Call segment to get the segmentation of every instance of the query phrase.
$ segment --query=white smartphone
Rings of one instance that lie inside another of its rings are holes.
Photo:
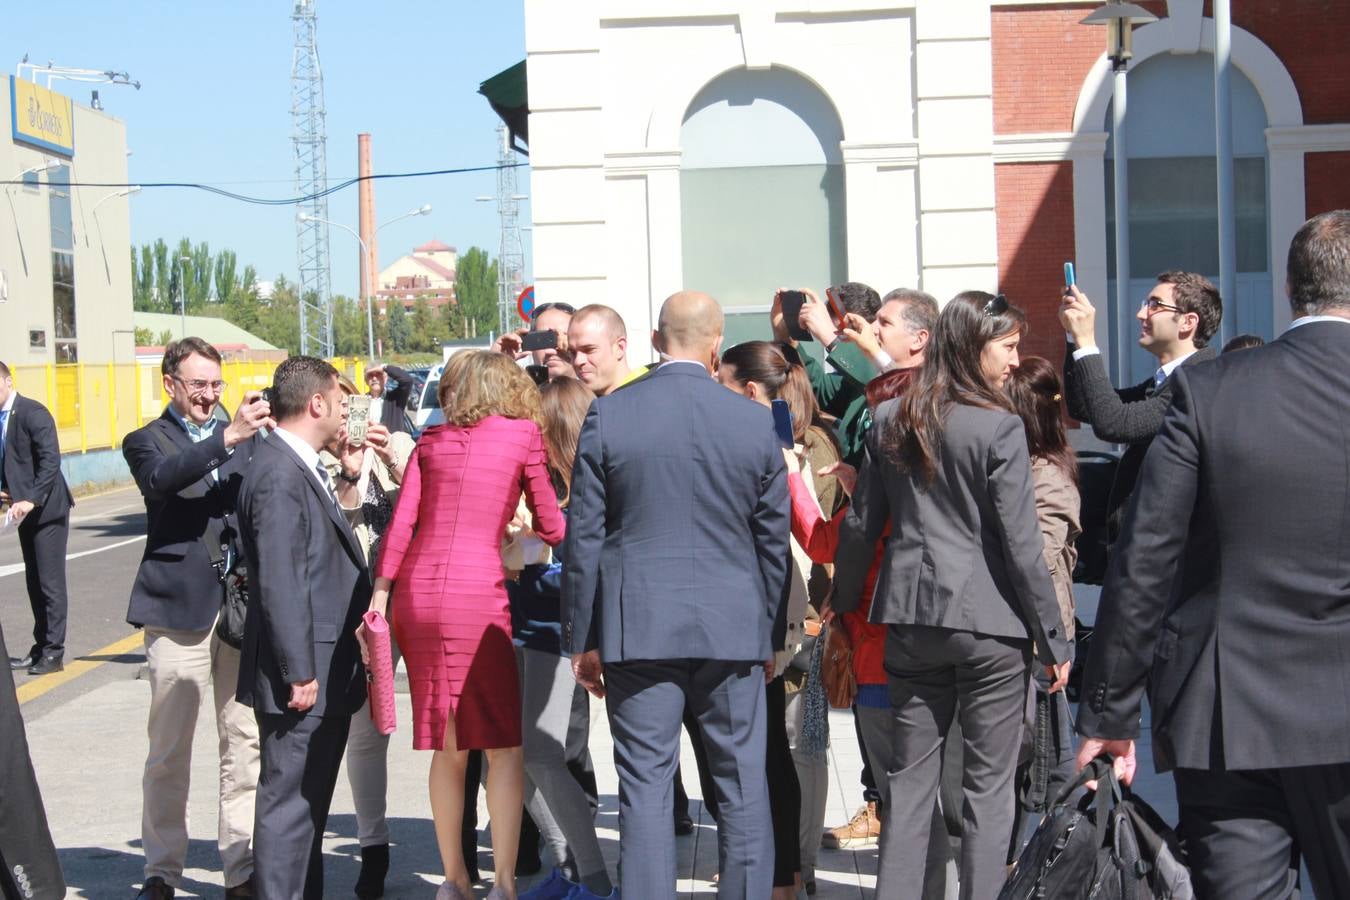
[[[348,442],[351,446],[358,446],[364,443],[366,439],[371,399],[369,395],[353,395],[348,397],[348,416],[347,420]]]

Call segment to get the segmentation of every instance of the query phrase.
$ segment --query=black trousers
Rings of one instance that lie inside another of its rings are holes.
[[[275,900],[320,900],[324,897],[322,843],[333,792],[346,745],[351,716],[305,716],[261,713],[257,715],[261,741],[261,766],[256,798],[253,844],[255,888],[259,897]]]
[[[1199,900],[1240,897],[1258,900],[1299,897],[1299,860],[1305,861],[1317,898],[1350,898],[1350,764],[1230,772],[1178,769],[1174,772],[1179,808],[1179,831]]]
[[[68,602],[66,582],[66,555],[69,526],[69,513],[43,524],[38,521],[42,509],[36,509],[19,525],[18,532],[25,569],[27,592],[34,619],[32,653],[36,656],[64,654]]]
[[[6,665],[0,668],[0,894],[6,898],[31,898],[35,900],[59,900],[67,894],[59,859],[51,837],[39,788],[32,765],[12,673]],[[8,651],[0,629],[0,659],[7,659]]]
[[[774,887],[792,886],[801,867],[800,822],[801,808],[801,791],[786,732],[786,704],[784,680],[781,674],[766,685],[766,773],[769,789],[769,802],[774,841]]]

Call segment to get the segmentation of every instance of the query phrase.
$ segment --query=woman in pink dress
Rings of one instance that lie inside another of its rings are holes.
[[[495,352],[472,351],[453,356],[440,380],[439,399],[448,423],[425,430],[408,462],[397,507],[383,539],[370,609],[384,613],[393,587],[391,623],[406,662],[413,704],[414,749],[433,749],[429,788],[435,831],[447,879],[436,895],[443,900],[467,900],[473,896],[460,844],[464,775],[468,750],[485,749],[490,764],[487,788],[496,873],[491,898],[515,899],[514,873],[523,798],[520,691],[500,554],[501,539],[523,493],[534,516],[533,531],[550,545],[562,541],[565,526],[550,479],[540,427],[540,399],[535,385],[509,357]]]

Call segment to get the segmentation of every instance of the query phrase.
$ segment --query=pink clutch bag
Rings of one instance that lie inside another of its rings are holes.
[[[366,642],[370,660],[368,671],[368,704],[371,718],[380,734],[390,735],[396,730],[396,714],[391,639],[388,622],[380,613],[372,610],[365,613],[362,619],[366,629]]]

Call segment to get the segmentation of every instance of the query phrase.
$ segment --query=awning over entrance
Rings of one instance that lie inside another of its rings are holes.
[[[526,77],[526,60],[521,61],[481,83],[478,92],[486,98],[493,109],[506,125],[510,133],[512,145],[519,151],[528,155],[528,95]]]

